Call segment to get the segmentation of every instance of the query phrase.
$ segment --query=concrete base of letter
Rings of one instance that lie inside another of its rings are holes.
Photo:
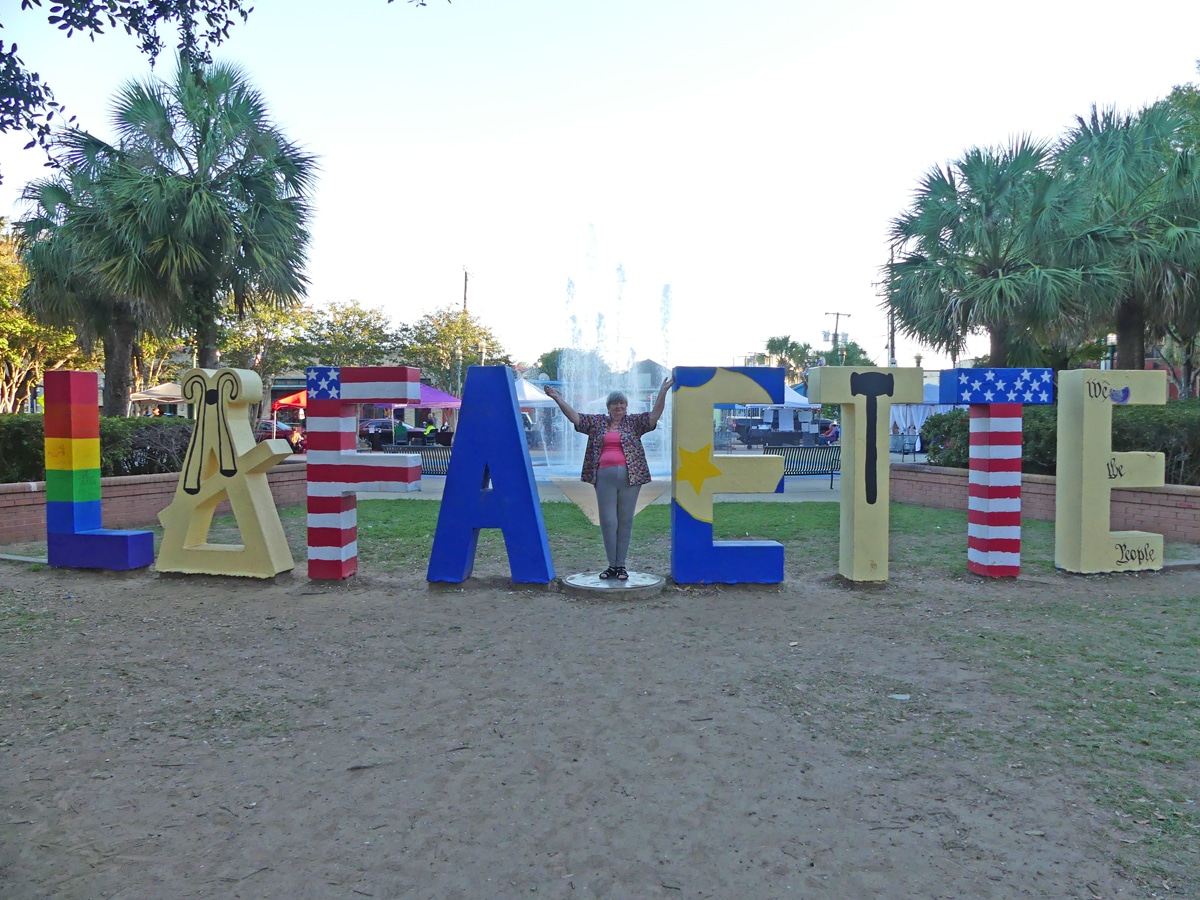
[[[665,585],[665,577],[654,574],[630,571],[628,581],[621,581],[617,579],[601,579],[598,572],[579,573],[563,577],[562,584],[564,593],[572,596],[594,598],[605,596],[615,599],[629,599],[649,597],[660,593]]]

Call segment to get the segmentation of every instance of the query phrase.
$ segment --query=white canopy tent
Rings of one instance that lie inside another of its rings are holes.
[[[750,406],[761,411],[764,427],[772,425],[783,431],[790,432],[798,430],[808,430],[814,413],[820,410],[822,404],[810,402],[808,398],[792,388],[784,386],[784,400],[783,404],[759,405],[755,404]],[[790,412],[786,415],[781,413],[784,409]]]
[[[784,408],[797,409],[819,409],[822,404],[810,402],[807,397],[799,393],[792,388],[785,386],[784,393]]]
[[[744,406],[760,409],[807,409],[816,410],[820,408],[822,404],[810,402],[807,397],[790,387],[784,386],[784,402],[780,404],[737,404],[738,407]]]
[[[924,402],[919,404],[891,404],[891,420],[889,428],[894,432],[898,426],[900,434],[919,434],[922,426],[931,415],[948,412],[956,408],[955,404],[943,404],[939,402],[940,394],[938,385],[927,383],[924,387]]]
[[[130,395],[130,400],[134,402],[146,402],[156,404],[178,404],[184,402],[181,385],[177,383],[168,383],[149,388],[144,391],[134,393]]]
[[[550,407],[556,405],[555,401],[550,398],[539,388],[525,379],[517,379],[515,383],[518,402],[518,406],[522,408],[543,407]]]

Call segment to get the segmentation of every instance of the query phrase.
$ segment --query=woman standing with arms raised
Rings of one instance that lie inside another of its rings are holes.
[[[603,579],[628,580],[626,560],[640,486],[651,481],[641,436],[655,429],[665,407],[666,396],[673,383],[673,376],[668,376],[661,385],[653,409],[648,413],[628,414],[628,398],[618,390],[609,393],[606,403],[608,414],[580,414],[572,408],[555,388],[546,388],[545,393],[555,402],[577,431],[589,436],[580,479],[595,486],[601,528],[609,567],[598,576]]]

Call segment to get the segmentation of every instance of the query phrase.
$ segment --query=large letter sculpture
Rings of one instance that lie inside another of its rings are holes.
[[[917,368],[863,369],[851,367],[821,367],[810,370],[809,399],[814,402],[842,404],[839,574],[852,581],[887,581],[888,575],[889,499],[889,435],[886,424],[890,419],[890,403],[918,403],[923,401],[923,371]]]
[[[427,581],[461,583],[472,574],[479,531],[483,528],[499,528],[504,535],[512,581],[519,583],[548,583],[556,577],[511,371],[507,366],[471,367],[468,371],[453,448],[427,574]]]
[[[420,403],[419,369],[412,367],[342,367],[316,366],[307,368],[307,474],[308,574],[311,579],[346,579],[357,572],[357,492],[406,492],[420,489],[420,456],[412,454],[357,453],[357,403]]]
[[[98,376],[95,372],[52,371],[45,374],[45,412],[44,421],[48,563],[56,567],[126,570],[148,566],[154,561],[153,532],[102,529],[98,393]]]
[[[784,575],[784,548],[776,541],[713,541],[714,493],[772,493],[783,477],[783,457],[773,456],[744,458],[727,455],[713,456],[713,411],[715,404],[734,403],[769,405],[783,403],[784,383],[782,368],[744,368],[677,367],[673,392],[673,471],[671,515],[671,575],[677,583],[781,583]]]
[[[1055,565],[1076,573],[1090,573],[1160,569],[1163,563],[1163,535],[1134,531],[1110,532],[1111,492],[1112,488],[1155,487],[1164,485],[1165,454],[1144,452],[1111,452],[1112,405],[1142,404],[1159,406],[1166,402],[1166,373],[1161,371],[1082,370],[1059,373],[1059,395],[1055,538]]]
[[[1047,405],[1053,402],[1053,373],[1051,369],[985,369],[947,369],[941,372],[940,397],[942,403],[970,403],[968,570],[989,577],[1014,577],[1019,575],[1021,542],[1021,500],[1022,418],[1024,405]]]
[[[195,409],[196,420],[173,502],[158,515],[164,531],[157,564],[158,571],[269,578],[295,567],[265,473],[292,453],[285,440],[269,440],[256,444],[248,417],[248,405],[262,400],[262,379],[253,371],[227,368],[219,370],[192,369],[183,376],[182,395]],[[216,506],[228,497],[243,541],[240,545],[207,543]]]

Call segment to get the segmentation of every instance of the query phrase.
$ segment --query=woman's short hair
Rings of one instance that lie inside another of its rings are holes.
[[[614,391],[610,392],[606,401],[606,408],[610,407],[615,404],[622,403],[628,404],[628,399],[624,392],[615,389]]]

